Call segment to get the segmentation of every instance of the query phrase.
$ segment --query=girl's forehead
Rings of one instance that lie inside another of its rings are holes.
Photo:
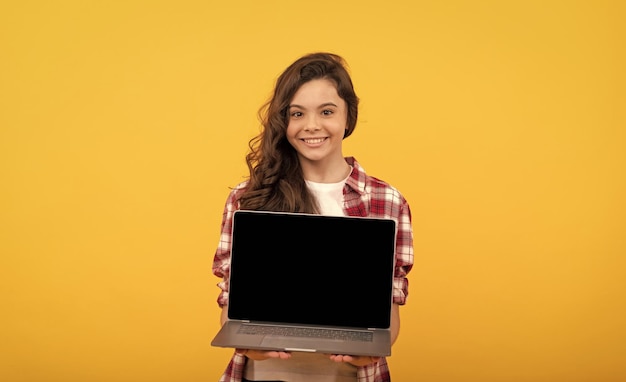
[[[337,88],[333,82],[329,80],[323,79],[318,79],[309,81],[301,85],[295,93],[293,99],[303,98],[318,97],[327,97],[338,98]]]

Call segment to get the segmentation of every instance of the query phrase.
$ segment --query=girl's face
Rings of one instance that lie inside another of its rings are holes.
[[[338,94],[334,83],[325,79],[316,79],[305,83],[297,90],[288,108],[289,120],[286,134],[288,140],[297,152],[301,162],[306,161],[313,165],[320,164],[331,164],[337,160],[344,162],[342,151],[342,143],[347,123],[347,107],[345,102]]]

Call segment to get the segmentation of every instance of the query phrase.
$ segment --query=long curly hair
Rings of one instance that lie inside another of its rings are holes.
[[[344,59],[336,54],[320,52],[306,55],[296,60],[278,77],[272,97],[259,109],[259,116],[262,126],[261,132],[249,141],[249,153],[245,156],[249,172],[248,185],[238,196],[239,205],[241,209],[289,212],[318,213],[318,207],[314,197],[307,189],[296,151],[287,140],[286,133],[289,120],[288,107],[298,89],[306,82],[317,79],[327,79],[335,84],[339,96],[347,103],[347,121],[344,139],[353,133],[357,122],[359,100],[356,94]]]

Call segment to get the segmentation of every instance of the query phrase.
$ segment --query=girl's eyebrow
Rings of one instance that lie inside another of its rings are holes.
[[[327,102],[318,106],[318,108],[322,108],[330,106],[337,107],[337,106],[335,103],[331,102]],[[287,107],[291,108],[295,108],[306,109],[305,107],[297,104],[291,104]]]

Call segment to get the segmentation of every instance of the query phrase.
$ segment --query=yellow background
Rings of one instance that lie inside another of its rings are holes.
[[[3,1],[0,7],[0,290],[0,381],[28,381],[217,381],[231,353],[208,344],[218,327],[217,282],[210,269],[227,191],[247,174],[244,161],[248,139],[258,131],[257,111],[269,94],[277,74],[303,53],[327,49],[345,56],[363,105],[356,133],[345,141],[345,154],[356,156],[369,173],[394,184],[409,200],[413,212],[416,254],[408,304],[402,308],[402,331],[390,361],[394,381],[626,381],[626,228],[625,7],[622,1],[245,1]]]

